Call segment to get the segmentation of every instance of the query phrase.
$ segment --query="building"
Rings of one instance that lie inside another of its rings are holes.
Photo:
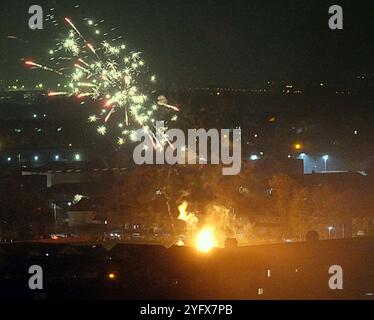
[[[107,223],[105,218],[101,211],[101,209],[95,202],[88,198],[84,198],[76,204],[71,207],[67,213],[68,217],[68,224],[71,229],[76,233],[80,235],[85,234],[94,235],[98,235],[104,232]]]

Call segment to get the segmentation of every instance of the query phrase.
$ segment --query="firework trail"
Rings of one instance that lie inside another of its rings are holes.
[[[88,117],[88,121],[97,125],[97,134],[104,135],[114,128],[119,131],[117,139],[117,144],[121,145],[128,141],[135,141],[135,130],[141,127],[150,128],[156,121],[155,117],[160,107],[175,112],[180,111],[177,107],[170,105],[164,96],[159,96],[156,102],[152,102],[149,96],[142,92],[156,82],[156,77],[148,72],[140,52],[128,51],[126,45],[122,43],[118,43],[123,37],[107,40],[109,33],[104,33],[102,37],[99,29],[94,30],[94,35],[103,39],[95,44],[89,41],[71,19],[66,17],[64,21],[69,30],[68,35],[56,44],[56,48],[49,51],[50,61],[54,66],[46,66],[33,61],[26,61],[25,64],[30,67],[54,73],[69,81],[63,91],[49,92],[48,96],[74,96],[80,99],[90,98],[103,104],[100,114],[92,114]],[[85,23],[90,29],[94,29],[99,25],[86,18]],[[155,146],[165,143],[157,140],[156,136],[149,131]],[[177,120],[177,116],[173,114],[172,121]]]

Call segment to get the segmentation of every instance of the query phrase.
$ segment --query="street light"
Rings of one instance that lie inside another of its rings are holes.
[[[325,169],[325,172],[327,172],[327,161],[329,158],[329,156],[328,155],[324,155],[323,157]]]
[[[330,227],[329,225],[328,230],[329,239],[331,239],[331,233],[334,229],[331,225]]]

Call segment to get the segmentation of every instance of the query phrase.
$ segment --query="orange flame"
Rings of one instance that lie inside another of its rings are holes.
[[[204,227],[198,234],[196,238],[196,244],[195,244],[198,250],[205,253],[209,252],[213,248],[218,246],[217,242],[213,228],[208,227]]]

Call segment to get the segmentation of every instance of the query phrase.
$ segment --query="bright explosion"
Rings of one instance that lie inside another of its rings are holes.
[[[195,244],[198,250],[205,253],[218,246],[216,239],[215,234],[212,228],[206,227],[205,227],[197,234],[196,239],[196,244]]]
[[[220,246],[218,244],[217,236],[215,232],[215,228],[210,225],[204,226],[201,230],[197,232],[197,226],[199,222],[198,217],[194,213],[188,212],[187,207],[188,209],[188,202],[183,200],[183,203],[178,206],[179,214],[178,220],[184,221],[186,225],[186,231],[187,235],[194,239],[193,246],[197,248],[201,252],[205,252],[205,253],[209,252],[212,248]],[[180,239],[177,245],[180,246],[184,246],[184,242]]]

